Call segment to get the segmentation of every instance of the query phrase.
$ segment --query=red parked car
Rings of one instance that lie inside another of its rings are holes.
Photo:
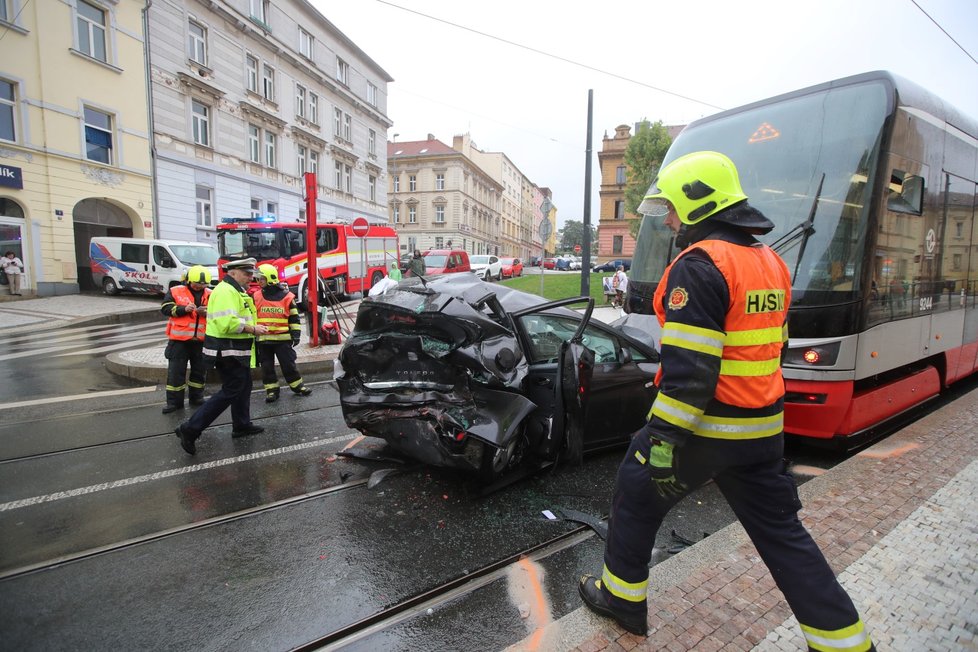
[[[523,264],[519,258],[504,258],[500,258],[501,265],[501,274],[503,278],[514,278],[522,275],[523,271]]]
[[[548,269],[552,270],[556,268],[556,260],[553,258],[544,258],[542,265],[543,269]]]

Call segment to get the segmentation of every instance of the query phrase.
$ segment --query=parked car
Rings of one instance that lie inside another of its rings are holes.
[[[630,271],[631,259],[614,259],[595,266],[591,271],[602,273],[616,271],[618,266],[621,264],[626,272]]]
[[[501,273],[504,278],[513,278],[522,276],[523,270],[523,264],[519,258],[510,258],[501,258]]]
[[[582,262],[580,258],[575,256],[569,257],[570,263],[570,269],[573,271],[580,271],[582,268]]]
[[[413,252],[409,253],[401,254],[398,265],[401,271],[403,272],[407,270],[409,266],[411,260],[413,256]]]
[[[536,267],[541,266],[542,258],[538,256],[531,256],[529,260],[529,266]]]
[[[555,260],[555,269],[563,271],[571,271],[571,261],[569,258],[561,257],[556,259]]]
[[[590,319],[593,300],[579,297],[552,302],[506,286],[486,283],[472,275],[446,275],[425,282],[407,279],[385,294],[365,299],[359,306],[355,328],[338,355],[335,371],[345,423],[368,436],[384,439],[392,450],[426,464],[472,472],[486,482],[493,482],[526,462],[536,465],[563,460],[579,461],[584,451],[622,444],[643,424],[653,398],[647,385],[653,379],[658,359],[650,330],[631,327],[628,320],[644,317],[631,315],[611,326]],[[589,308],[583,314],[566,306],[586,301]]]
[[[92,281],[108,295],[116,295],[123,291],[149,294],[164,295],[173,286],[181,284],[191,266],[200,265],[207,268],[215,285],[219,279],[218,266],[219,252],[213,245],[200,242],[131,238],[127,237],[92,237],[89,244],[89,253]]]
[[[442,274],[466,272],[472,271],[468,254],[463,250],[433,249],[427,251],[422,254],[426,266],[425,276],[434,276]]]
[[[551,270],[555,269],[556,264],[556,260],[553,258],[544,258],[541,264],[543,269],[551,269]]]
[[[494,255],[473,255],[469,257],[471,267],[471,271],[484,280],[489,282],[491,279],[500,280],[502,277],[502,264],[500,259]]]

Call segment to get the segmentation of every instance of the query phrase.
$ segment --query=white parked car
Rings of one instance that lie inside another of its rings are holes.
[[[469,255],[471,271],[480,278],[488,282],[493,279],[497,280],[501,279],[502,273],[502,264],[499,258],[494,255]]]

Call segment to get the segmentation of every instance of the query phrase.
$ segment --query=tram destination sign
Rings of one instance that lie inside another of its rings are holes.
[[[0,164],[0,186],[21,189],[23,188],[23,183],[22,168],[10,166]]]

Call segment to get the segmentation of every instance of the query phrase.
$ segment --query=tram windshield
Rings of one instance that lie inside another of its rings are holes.
[[[843,303],[859,296],[872,191],[887,106],[887,92],[881,83],[872,82],[828,90],[761,106],[689,127],[674,141],[663,164],[687,153],[708,149],[724,153],[735,162],[748,201],[776,224],[774,231],[760,238],[776,249],[786,262],[793,278],[793,305],[823,305]],[[673,247],[672,234],[657,218],[645,217],[640,231],[630,276],[635,280],[657,283],[666,265],[677,252]]]

